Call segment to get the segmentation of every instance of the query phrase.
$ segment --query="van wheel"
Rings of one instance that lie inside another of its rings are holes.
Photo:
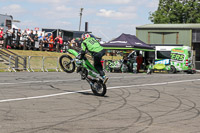
[[[195,72],[195,70],[189,70],[188,69],[187,74],[194,74]]]
[[[176,73],[176,68],[173,66],[171,66],[169,72],[170,73]]]

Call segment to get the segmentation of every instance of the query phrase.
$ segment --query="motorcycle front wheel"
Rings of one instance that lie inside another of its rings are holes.
[[[91,85],[91,89],[94,94],[95,95],[100,96],[104,96],[106,94],[107,90],[107,88],[105,84],[102,83],[104,82],[97,81],[92,84],[94,85]]]
[[[73,73],[75,70],[75,64],[76,63],[72,62],[72,58],[70,56],[66,55],[62,55],[59,59],[59,63],[63,71],[67,72],[68,73]]]

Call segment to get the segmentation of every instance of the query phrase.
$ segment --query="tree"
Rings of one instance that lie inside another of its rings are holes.
[[[158,8],[155,12],[151,13],[149,18],[154,24],[165,23],[200,23],[200,2],[199,4],[198,0],[160,0],[159,3]]]

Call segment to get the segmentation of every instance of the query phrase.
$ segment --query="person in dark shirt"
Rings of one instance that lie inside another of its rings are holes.
[[[29,49],[34,49],[35,44],[35,40],[33,39],[35,39],[35,35],[33,34],[33,30],[30,31],[32,32],[28,35],[29,43]]]
[[[19,48],[20,45],[20,39],[22,35],[21,33],[21,29],[18,29],[17,33],[16,44]]]
[[[34,40],[37,41],[38,41],[38,37],[39,39],[38,35],[38,31],[36,31]]]
[[[12,39],[12,47],[14,43],[15,45],[16,41],[16,34],[15,30],[17,29],[13,28]]]

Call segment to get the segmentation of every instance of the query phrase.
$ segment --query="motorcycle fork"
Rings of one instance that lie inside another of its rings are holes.
[[[90,79],[86,78],[86,80],[93,88],[94,86],[94,84]]]

